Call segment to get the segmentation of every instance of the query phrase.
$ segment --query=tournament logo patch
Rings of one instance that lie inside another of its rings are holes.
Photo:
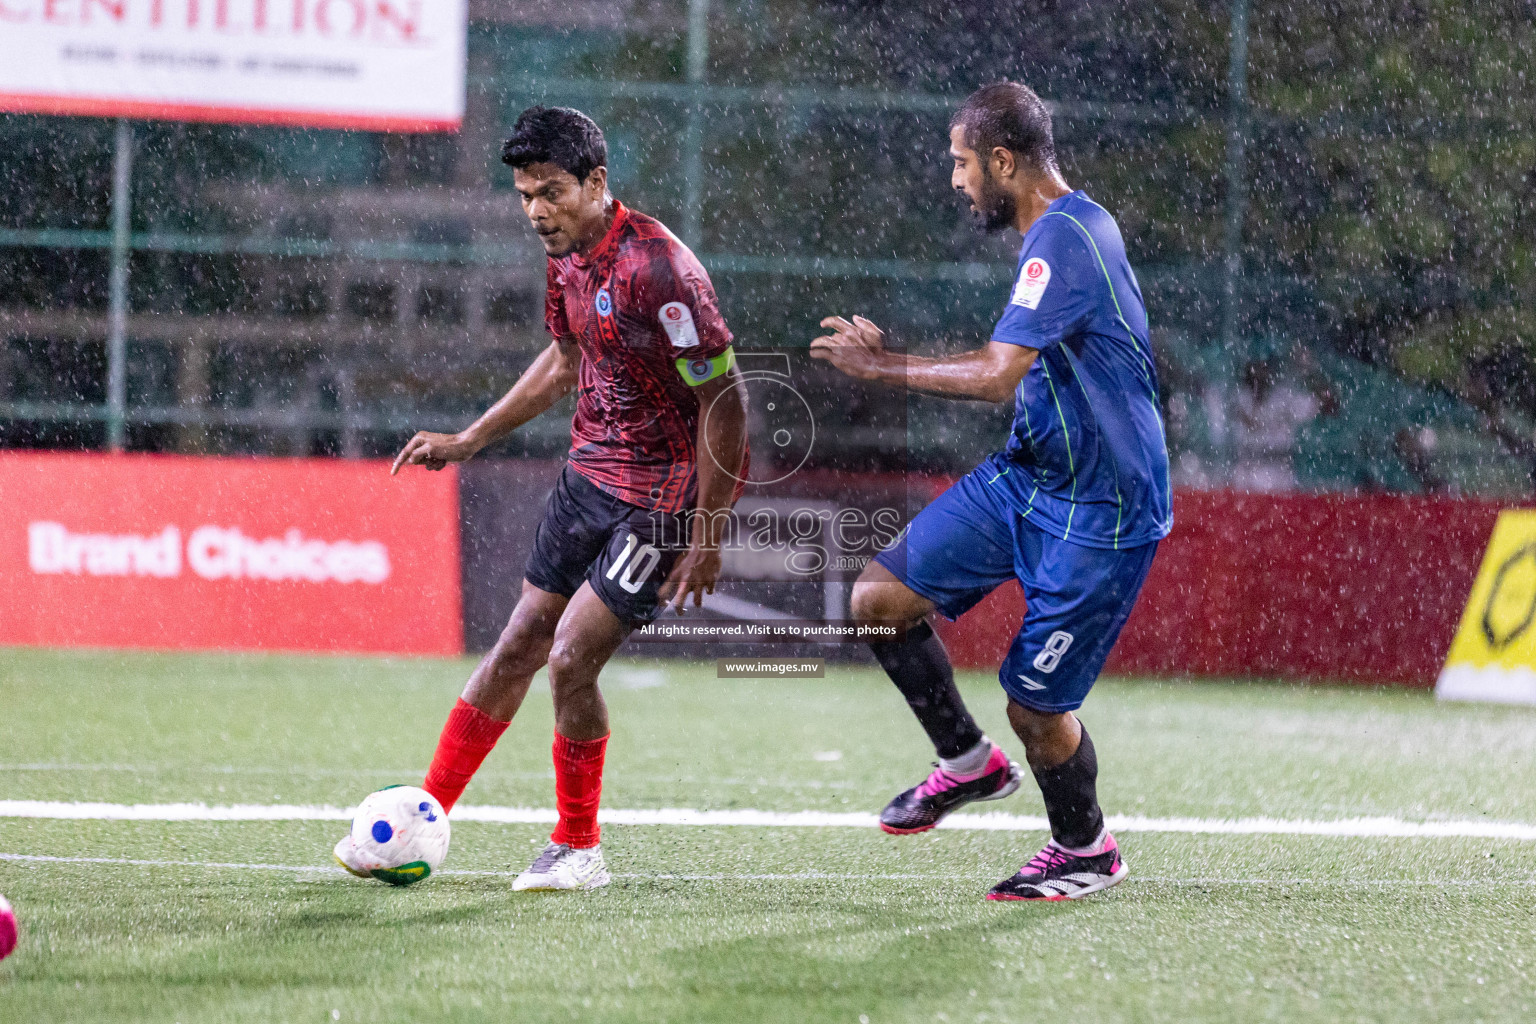
[[[1032,310],[1037,308],[1051,277],[1051,268],[1045,260],[1035,257],[1026,261],[1017,281],[1010,303],[1019,305]]]
[[[699,345],[699,339],[690,309],[685,303],[675,301],[664,304],[658,312],[658,317],[674,348],[690,348]]]
[[[609,291],[605,288],[600,288],[596,294],[595,303],[595,307],[598,314],[603,317],[609,316],[612,310],[612,301]]]

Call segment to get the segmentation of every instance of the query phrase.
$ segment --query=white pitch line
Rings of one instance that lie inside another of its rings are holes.
[[[124,804],[77,802],[5,800],[0,802],[0,817],[87,820],[174,821],[284,821],[307,820],[351,820],[352,811],[328,806],[274,805],[244,805],[212,806],[196,803],[158,804]]]
[[[1106,824],[1113,831],[1226,835],[1280,835],[1348,838],[1467,838],[1536,841],[1536,825],[1516,822],[1458,820],[1414,821],[1391,817],[1361,817],[1330,821],[1254,818],[1232,819],[1162,818],[1110,815]],[[343,821],[352,818],[352,810],[330,806],[262,804],[215,806],[193,803],[161,804],[127,804],[13,800],[0,800],[0,818],[163,821]],[[663,808],[655,809],[603,809],[598,820],[609,825],[730,827],[876,828],[878,818],[868,813],[807,811],[781,812],[749,809],[711,810]],[[993,813],[954,815],[940,824],[941,829],[1040,833],[1049,827],[1045,817]],[[452,820],[507,824],[551,824],[557,820],[555,809],[459,805],[452,813]]]
[[[60,856],[7,853],[0,853],[0,860],[13,862],[152,867],[190,867],[306,873],[316,872],[343,875],[348,874],[340,867],[335,865],[317,866],[306,866],[263,863],[215,862],[177,860]]]
[[[179,765],[175,766],[115,763],[82,763],[32,762],[0,764],[0,772],[69,773],[116,773],[150,775],[207,774],[322,778],[340,775],[375,778],[402,779],[421,776],[423,770],[418,767],[396,769],[311,766]],[[626,780],[637,782],[689,782],[703,784],[791,790],[858,789],[859,783],[842,780],[742,778],[711,776],[707,778],[670,775],[626,774]],[[530,772],[490,769],[482,769],[475,778],[534,780],[544,781],[556,778],[553,769]]]
[[[1534,878],[1496,879],[1354,879],[1174,877],[1140,877],[1132,875],[1128,883],[1187,886],[1300,887],[1382,887],[1405,886],[1435,888],[1536,887]],[[180,867],[267,871],[287,873],[333,875],[342,880],[350,876],[336,865],[286,865],[282,864],[65,856],[0,853],[0,862],[147,867]],[[965,881],[952,874],[812,872],[786,873],[726,873],[704,874],[649,873],[615,873],[614,878],[657,881]],[[437,876],[514,877],[520,872],[485,870],[449,870],[436,871]]]
[[[268,871],[304,874],[314,873],[350,877],[344,869],[335,865],[297,865],[179,860],[64,856],[7,853],[0,852],[0,862],[42,863],[146,867],[184,867]],[[827,880],[940,880],[954,877],[949,875],[904,873],[836,873],[811,871],[790,873],[731,873],[709,874],[643,873],[613,873],[615,878],[667,881],[700,881],[779,880],[802,881]],[[434,872],[434,876],[516,877],[520,872],[514,871],[445,869]]]
[[[1469,838],[1536,841],[1536,825],[1517,822],[1454,820],[1413,821],[1385,816],[1361,817],[1329,821],[1258,818],[1231,819],[1159,818],[1109,815],[1106,819],[1108,827],[1116,831],[1196,834],[1297,835],[1352,838]]]
[[[1141,877],[1133,875],[1129,880],[1147,884],[1186,886],[1276,886],[1384,887],[1403,886],[1423,887],[1429,890],[1439,890],[1447,888],[1474,888],[1494,886],[1536,887],[1536,878],[1488,879],[1332,879],[1240,877],[1234,878],[1204,877],[1183,878],[1151,876]]]

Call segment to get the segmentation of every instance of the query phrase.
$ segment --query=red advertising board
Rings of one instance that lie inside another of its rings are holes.
[[[1432,686],[1444,661],[1502,502],[1394,495],[1258,494],[1217,491],[1177,493],[1173,534],[1162,543],[1141,596],[1107,665],[1106,672],[1133,675],[1259,676]],[[994,669],[1003,657],[1026,609],[1021,588],[1010,582],[956,622],[942,624],[941,632],[958,665]]]
[[[449,655],[462,651],[457,478],[453,471],[389,476],[387,462],[0,452],[0,644],[200,649],[317,651]]]

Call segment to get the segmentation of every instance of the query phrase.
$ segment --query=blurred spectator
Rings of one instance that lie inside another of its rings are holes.
[[[1224,474],[1212,449],[1212,436],[1221,432],[1225,420],[1220,390],[1212,386],[1195,359],[1188,358],[1188,339],[1159,332],[1154,334],[1154,348],[1158,376],[1162,387],[1161,402],[1171,460],[1171,475],[1174,486],[1179,488],[1210,489],[1224,482]]]
[[[1251,359],[1244,367],[1231,410],[1229,428],[1234,459],[1232,486],[1241,490],[1265,492],[1287,491],[1298,487],[1293,462],[1298,429],[1320,416],[1337,416],[1339,400],[1308,350],[1298,345],[1294,360],[1301,373],[1304,388],[1281,380],[1277,359]]]
[[[1536,493],[1536,433],[1510,424],[1500,400],[1507,398],[1508,379],[1498,362],[1492,359],[1473,361],[1467,368],[1461,388],[1462,397],[1481,414],[1482,427],[1495,437],[1506,451],[1526,465],[1530,490]]]
[[[1416,429],[1404,425],[1394,435],[1393,449],[1407,471],[1417,482],[1425,494],[1443,494],[1453,490],[1444,476],[1435,469],[1432,462],[1433,453],[1439,440],[1433,427],[1426,426]]]

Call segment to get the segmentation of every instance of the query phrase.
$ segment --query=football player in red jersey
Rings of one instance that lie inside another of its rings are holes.
[[[511,622],[471,676],[443,731],[423,787],[450,809],[518,710],[537,671],[547,663],[555,713],[554,760],[559,821],[544,851],[514,882],[513,889],[592,889],[607,883],[597,817],[609,716],[597,682],[600,670],[634,628],[669,603],[681,612],[690,596],[698,606],[720,576],[720,534],[746,474],[745,396],[727,330],[708,276],[691,251],[657,220],[626,208],[607,191],[606,144],[598,126],[578,110],[536,106],[522,112],[501,153],[547,255],[546,325],[553,339],[504,397],[459,434],[419,432],[402,448],[390,472],[414,465],[436,470],[468,459],[577,390],[568,462],[548,500]],[[356,874],[369,872],[348,836],[337,845],[336,858]]]

